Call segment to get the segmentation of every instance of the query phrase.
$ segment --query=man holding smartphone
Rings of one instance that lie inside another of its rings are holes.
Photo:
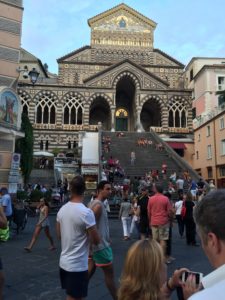
[[[224,299],[225,291],[225,188],[208,193],[195,207],[194,216],[203,249],[211,264],[216,269],[214,271],[202,279],[202,284],[199,286],[196,282],[196,275],[189,275],[183,287],[184,299],[195,300]],[[203,288],[203,291],[199,290]]]

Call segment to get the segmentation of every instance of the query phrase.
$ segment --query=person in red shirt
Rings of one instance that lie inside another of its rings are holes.
[[[169,238],[169,230],[170,216],[172,213],[172,207],[168,198],[162,194],[163,192],[163,188],[160,184],[156,183],[154,186],[154,189],[155,195],[149,198],[148,205],[148,215],[150,226],[152,230],[152,235],[153,239],[157,240],[163,248],[164,254],[166,253],[166,242]]]

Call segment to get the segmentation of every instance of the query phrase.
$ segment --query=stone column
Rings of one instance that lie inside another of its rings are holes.
[[[116,108],[117,107],[113,106],[111,108],[111,131],[114,132],[115,132],[115,112]]]
[[[162,105],[161,106],[161,126],[164,132],[165,131],[168,129],[168,122],[169,118],[168,109],[166,105],[164,104]]]
[[[83,117],[83,123],[84,127],[86,124],[86,126],[89,125],[89,112],[90,106],[86,103],[84,104]]]
[[[136,113],[136,128],[137,132],[143,132],[144,130],[141,123],[140,117],[141,113],[141,109],[139,108],[137,108]]]

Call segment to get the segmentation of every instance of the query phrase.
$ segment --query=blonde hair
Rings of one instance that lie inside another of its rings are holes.
[[[159,244],[154,240],[141,240],[132,245],[128,252],[122,274],[121,279],[121,284],[118,293],[118,300],[157,300],[160,295],[161,282],[163,265],[164,261],[163,252]]]

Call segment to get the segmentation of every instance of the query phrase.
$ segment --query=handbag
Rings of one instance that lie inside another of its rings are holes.
[[[186,215],[186,208],[185,203],[184,201],[182,207],[181,212],[181,216],[183,220]]]

